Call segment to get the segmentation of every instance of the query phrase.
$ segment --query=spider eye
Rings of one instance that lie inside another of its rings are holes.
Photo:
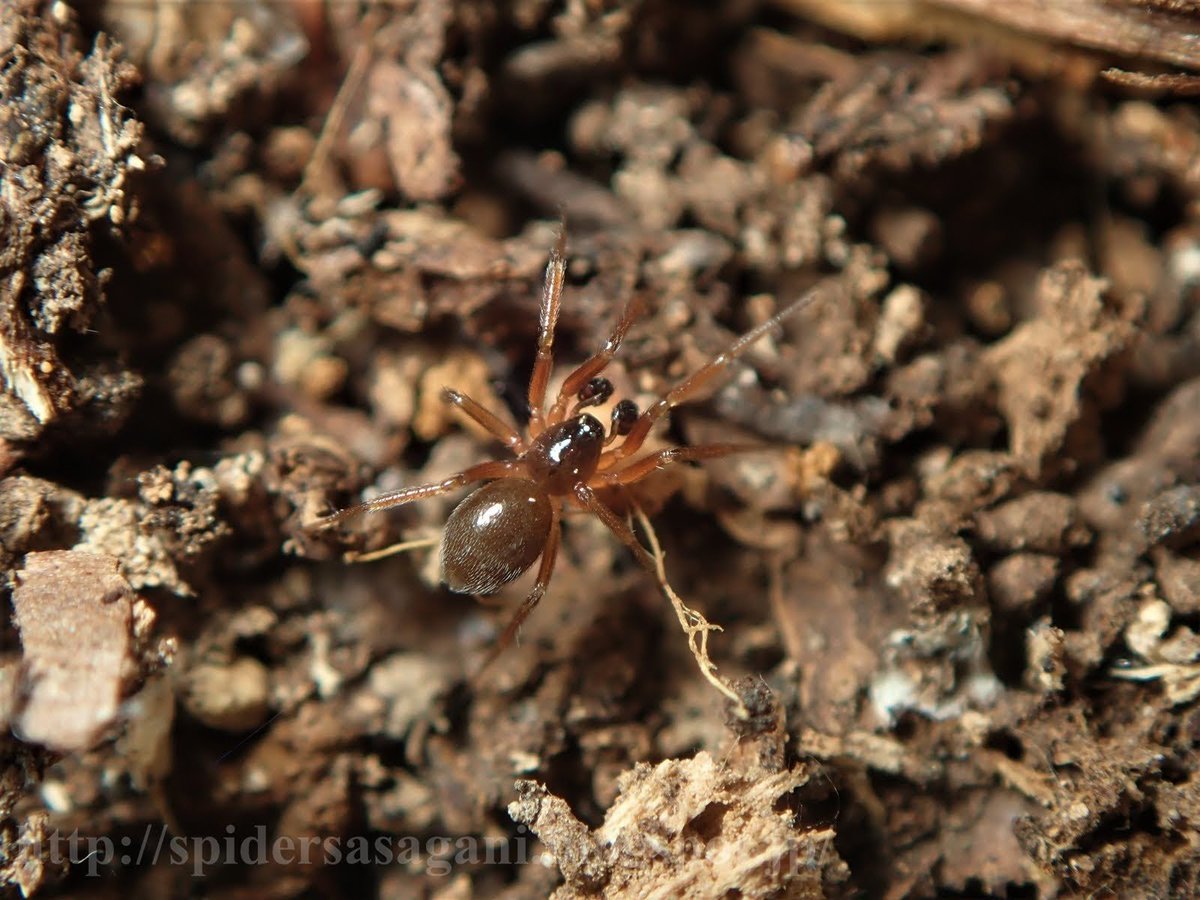
[[[612,383],[607,378],[597,377],[587,382],[579,391],[577,395],[580,406],[587,406],[600,405],[607,401],[614,391]]]
[[[626,399],[621,401],[612,409],[611,424],[611,433],[623,436],[628,435],[639,416],[637,405],[633,401]]]

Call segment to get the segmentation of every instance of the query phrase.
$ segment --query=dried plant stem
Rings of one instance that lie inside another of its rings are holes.
[[[300,187],[297,193],[309,196],[313,194],[313,183],[320,177],[328,163],[333,144],[341,131],[348,111],[363,87],[374,50],[371,38],[367,37],[356,49],[348,69],[328,111],[315,147],[303,171]],[[380,10],[371,10],[363,20],[363,33],[368,36],[374,34],[381,22]]]
[[[655,531],[644,511],[636,501],[631,501],[631,507],[649,543],[650,552],[654,559],[660,585],[670,601],[688,641],[689,648],[704,678],[732,702],[735,715],[742,719],[749,718],[749,713],[740,697],[727,682],[716,673],[717,668],[708,654],[708,638],[710,632],[721,632],[722,628],[709,622],[701,613],[688,607],[670,585],[666,577],[663,552]]]
[[[343,559],[346,563],[364,563],[373,561],[406,552],[410,550],[432,546],[438,544],[439,538],[435,537],[427,537],[398,543],[373,551],[362,553],[351,551],[344,554]]]

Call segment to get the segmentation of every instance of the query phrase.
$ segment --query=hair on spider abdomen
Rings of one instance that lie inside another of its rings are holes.
[[[441,555],[441,578],[450,590],[459,593],[492,595],[525,572],[542,553],[553,519],[549,494],[536,482],[521,478],[503,478],[479,488],[470,494],[453,510],[444,527]]]
[[[582,410],[604,403],[614,391],[610,381],[600,376],[619,348],[640,304],[633,300],[626,307],[603,348],[568,374],[549,409],[544,403],[553,361],[552,348],[565,274],[565,227],[559,234],[547,267],[540,309],[537,350],[528,390],[530,416],[524,433],[463,393],[447,387],[441,397],[489,431],[512,454],[512,458],[482,462],[442,481],[397,490],[325,517],[316,524],[323,528],[359,513],[386,509],[457,490],[474,482],[489,482],[468,495],[451,514],[443,531],[441,571],[443,580],[452,591],[480,595],[493,594],[525,572],[540,557],[535,583],[484,662],[485,669],[508,644],[546,591],[560,543],[562,510],[568,506],[594,514],[633,554],[666,593],[672,593],[654,558],[640,543],[627,523],[602,498],[672,463],[705,460],[766,447],[730,443],[668,448],[633,459],[657,421],[723,373],[747,348],[817,298],[818,286],[739,338],[640,413],[632,400],[622,400],[614,406],[607,434],[601,421]]]

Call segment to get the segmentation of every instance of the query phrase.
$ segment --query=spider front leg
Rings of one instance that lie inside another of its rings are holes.
[[[547,417],[548,425],[554,425],[563,420],[568,404],[590,380],[601,373],[612,360],[619,348],[628,329],[638,316],[641,305],[635,296],[626,305],[616,325],[602,349],[580,365],[567,376]]]
[[[823,286],[817,286],[808,291],[775,315],[735,340],[725,351],[717,355],[676,385],[663,397],[647,408],[632,426],[622,444],[609,451],[613,463],[629,457],[641,447],[655,423],[675,407],[693,397],[696,393],[725,372],[733,361],[739,357],[751,346],[771,331],[780,326],[783,321],[810,305],[820,294]]]
[[[565,277],[565,221],[561,226],[546,269],[539,315],[539,329],[537,351],[528,389],[528,402],[530,410],[529,430],[532,436],[539,433],[544,429],[545,419],[543,409],[546,391],[553,363],[552,348],[555,330],[560,308],[562,290]]]
[[[532,589],[515,613],[475,674],[473,680],[478,678],[503,652],[513,641],[523,623],[544,596],[554,569],[561,537],[560,515],[557,502],[552,506],[552,515],[550,531],[540,561],[535,583]]]
[[[761,445],[728,443],[669,448],[651,454],[614,471],[605,471],[605,457],[613,461],[612,451],[608,451],[601,457],[601,470],[588,482],[592,488],[605,488],[633,484],[655,471],[677,462],[698,461],[718,458],[734,454],[768,450],[772,449]]]

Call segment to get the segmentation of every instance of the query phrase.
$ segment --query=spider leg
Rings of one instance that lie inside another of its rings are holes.
[[[582,483],[576,486],[574,495],[590,512],[594,513],[613,534],[632,551],[639,564],[650,573],[661,586],[665,586],[665,579],[661,577],[654,559],[638,540],[630,526],[599,498],[589,485]]]
[[[519,455],[525,451],[525,442],[518,432],[499,417],[481,404],[459,391],[449,388],[444,388],[441,395],[444,402],[459,409],[496,438],[514,453]]]
[[[553,363],[552,347],[561,301],[561,296],[565,275],[565,246],[566,234],[564,221],[560,226],[558,237],[550,255],[545,274],[539,317],[539,330],[536,357],[528,388],[528,401],[530,409],[530,433],[537,434],[543,429],[545,420],[543,409],[546,391]]]
[[[695,461],[712,459],[734,454],[768,450],[773,448],[760,445],[746,444],[722,443],[696,446],[668,448],[648,455],[641,459],[632,461],[623,467],[613,471],[602,471],[593,476],[588,482],[591,487],[602,488],[631,484],[640,480],[655,471],[677,462]],[[608,458],[615,461],[614,457]]]
[[[520,467],[519,460],[507,461],[490,461],[478,464],[440,482],[399,489],[317,519],[313,526],[318,529],[326,528],[359,514],[387,509],[451,492],[473,482],[500,478],[510,475]]]
[[[512,643],[518,632],[519,628],[544,596],[555,566],[561,536],[560,515],[556,504],[553,504],[551,526],[545,547],[542,553],[535,583],[530,592],[518,608],[480,667],[476,670],[473,680],[478,678],[503,652]]]
[[[779,327],[783,321],[807,307],[820,296],[823,286],[819,285],[806,292],[772,317],[738,338],[730,346],[673,387],[659,400],[646,409],[632,427],[622,444],[609,451],[614,462],[628,457],[639,449],[655,423],[671,409],[689,399],[710,382],[725,372],[731,363],[756,342],[773,330]]]
[[[605,369],[618,350],[630,325],[635,321],[640,311],[641,304],[635,295],[626,305],[610,336],[601,350],[581,364],[566,377],[556,399],[547,416],[547,423],[553,425],[563,420],[569,402],[590,379],[596,376]]]

